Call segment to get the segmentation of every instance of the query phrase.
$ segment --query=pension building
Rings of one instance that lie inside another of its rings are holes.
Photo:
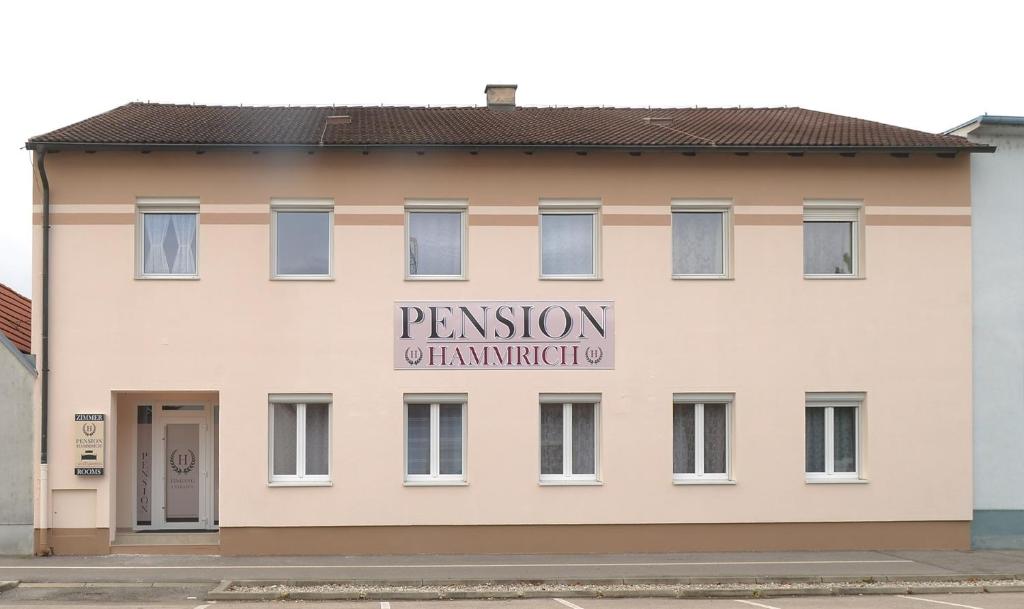
[[[969,547],[971,514],[970,155],[991,149],[965,140],[796,108],[547,108],[515,106],[515,86],[490,86],[482,107],[226,107],[132,103],[28,141],[34,161],[35,284],[33,349],[41,358],[37,383],[36,550],[60,554],[164,551],[242,554],[568,552]]]

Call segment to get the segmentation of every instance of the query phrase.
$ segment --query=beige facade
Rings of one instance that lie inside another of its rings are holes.
[[[173,152],[65,151],[45,157],[52,203],[49,520],[45,543],[59,553],[105,553],[117,533],[136,526],[135,409],[140,403],[200,403],[218,407],[214,497],[221,553],[600,551],[851,548],[966,548],[971,514],[970,165],[966,154],[947,159],[929,155],[750,154],[592,153],[487,151],[407,151]],[[395,301],[544,300],[614,301],[616,362],[613,370],[394,370],[392,315]],[[466,394],[466,485],[421,487],[404,484],[403,395]],[[327,394],[331,397],[329,486],[274,486],[268,483],[268,395]],[[540,395],[599,394],[599,485],[539,485]],[[729,484],[673,484],[673,394],[732,394]],[[270,202],[277,198],[333,200],[333,280],[272,281],[270,266]],[[191,198],[199,201],[198,280],[136,279],[137,202],[147,198]],[[424,199],[467,201],[466,280],[412,282],[404,277],[405,203]],[[599,201],[599,280],[555,280],[539,278],[538,205],[549,198]],[[861,393],[858,476],[840,483],[809,482],[804,470],[806,395],[818,392]],[[730,278],[672,279],[671,203],[711,200],[731,207]],[[861,207],[860,278],[814,279],[803,277],[803,205],[813,201],[843,201]],[[99,477],[74,476],[74,413],[107,413],[107,472]],[[40,202],[37,176],[35,268],[39,269]]]

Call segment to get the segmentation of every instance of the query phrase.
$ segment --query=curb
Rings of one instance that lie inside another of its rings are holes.
[[[11,581],[0,581],[0,592],[12,589],[18,586],[20,582],[16,580]]]
[[[908,578],[900,580],[904,585],[868,587],[852,586],[812,586],[804,588],[770,589],[743,587],[728,589],[675,589],[625,590],[605,587],[639,584],[675,585],[682,586],[693,584],[744,584],[883,583],[887,578],[846,577],[710,578],[627,578],[544,580],[405,580],[400,584],[395,580],[275,580],[224,580],[206,595],[206,600],[242,600],[253,601],[298,600],[318,601],[337,600],[389,600],[393,601],[564,598],[665,598],[688,599],[742,599],[830,596],[904,595],[1024,592],[1024,585],[981,585],[974,582],[983,577],[987,580],[1024,579],[1017,575],[985,575],[976,577]],[[286,590],[264,592],[230,591],[233,586],[303,585],[307,586],[332,584],[394,586],[413,586],[478,585],[481,589],[428,591],[406,590],[355,590],[290,592]],[[580,589],[546,590],[514,590],[487,588],[488,584],[559,585],[584,585]],[[964,582],[960,585],[913,586],[911,579],[922,581]]]

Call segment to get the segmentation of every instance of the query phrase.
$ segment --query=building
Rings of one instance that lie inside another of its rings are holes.
[[[974,489],[973,545],[978,548],[1007,548],[1024,549],[1024,450],[1020,442],[1024,429],[1024,322],[1024,253],[1018,244],[1024,243],[1024,117],[990,116],[984,114],[950,131],[980,144],[996,147],[996,153],[974,157],[971,164],[973,217],[972,276],[974,303]]]
[[[36,375],[34,358],[31,354],[31,301],[5,285],[0,284],[0,416],[4,422],[0,429],[0,461],[5,467],[4,484],[0,494],[0,555],[32,555],[34,550],[33,495],[34,432],[33,409],[33,389]]]
[[[48,281],[52,286],[48,392],[49,438],[38,547],[60,554],[166,550],[256,554],[591,552],[835,548],[968,548],[971,540],[970,155],[992,149],[952,135],[937,135],[797,108],[651,109],[518,107],[513,86],[494,85],[484,107],[221,107],[132,103],[28,141],[36,166],[36,262],[49,247]],[[182,536],[149,534],[153,529],[190,531]]]

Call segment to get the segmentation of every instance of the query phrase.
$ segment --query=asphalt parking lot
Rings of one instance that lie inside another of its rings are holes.
[[[916,609],[960,608],[965,609],[1024,609],[1024,593],[996,593],[910,596],[872,596],[777,598],[760,600],[730,599],[711,600],[695,599],[541,599],[502,601],[367,601],[345,602],[319,601],[208,602],[202,600],[206,586],[192,586],[127,589],[101,586],[88,588],[56,587],[24,587],[5,592],[0,597],[0,609],[31,607],[35,609],[59,608],[98,609],[113,607],[120,609],[229,609],[528,609]]]

